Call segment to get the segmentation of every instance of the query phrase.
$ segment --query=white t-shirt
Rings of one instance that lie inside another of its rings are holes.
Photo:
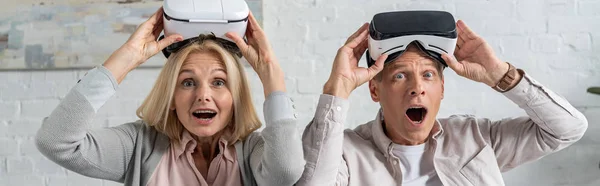
[[[443,186],[434,168],[433,161],[433,151],[429,147],[428,143],[418,145],[414,146],[406,146],[402,145],[394,144],[393,149],[393,154],[399,158],[401,163],[399,164],[403,179],[402,184],[404,186]]]

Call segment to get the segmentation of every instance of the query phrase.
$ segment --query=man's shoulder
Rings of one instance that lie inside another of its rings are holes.
[[[362,124],[359,125],[353,129],[351,129],[349,128],[344,130],[344,137],[347,138],[356,138],[366,140],[370,139],[372,136],[372,134],[371,129],[374,122],[375,121],[369,121],[369,122]]]
[[[355,158],[363,157],[369,154],[372,155],[373,151],[377,151],[377,147],[375,145],[373,141],[372,130],[372,126],[375,122],[371,121],[360,125],[353,129],[348,129],[344,130],[344,134],[343,151],[345,157],[357,157]]]
[[[469,132],[478,133],[480,132],[482,128],[487,128],[492,123],[490,119],[486,118],[477,117],[473,115],[467,114],[458,114],[456,115],[452,115],[448,117],[444,118],[438,118],[439,123],[445,132],[444,133],[448,134],[464,135]]]
[[[475,115],[467,114],[456,114],[448,117],[442,118],[438,118],[438,120],[443,127],[448,126],[448,125],[452,126],[469,125],[476,124],[489,121],[489,119],[485,118],[476,117]]]

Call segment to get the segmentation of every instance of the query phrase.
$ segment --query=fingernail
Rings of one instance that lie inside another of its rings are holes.
[[[175,40],[178,42],[183,40],[183,38],[181,37],[179,37]]]

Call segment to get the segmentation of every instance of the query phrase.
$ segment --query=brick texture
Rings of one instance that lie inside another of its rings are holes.
[[[544,85],[563,96],[586,115],[590,127],[581,141],[570,147],[535,162],[526,164],[504,174],[506,185],[569,185],[586,186],[599,185],[600,137],[600,95],[593,95],[586,92],[587,87],[600,86],[600,20],[600,2],[592,0],[491,0],[487,1],[461,0],[446,1],[436,0],[415,1],[411,0],[264,0],[263,26],[272,44],[280,63],[286,74],[287,89],[293,99],[299,114],[300,130],[311,120],[320,94],[331,70],[331,66],[337,50],[362,23],[368,22],[373,14],[384,11],[427,9],[451,11],[457,18],[463,20],[476,32],[489,42],[499,57],[523,69]],[[64,169],[41,155],[34,146],[33,138],[43,119],[55,108],[86,70],[60,71],[22,71],[0,72],[0,186],[19,185],[121,185],[114,182],[89,178]],[[526,114],[514,104],[485,85],[467,80],[446,69],[445,75],[445,95],[438,117],[444,117],[454,114],[469,114],[496,119]],[[137,69],[128,75],[110,101],[102,107],[93,123],[94,127],[114,126],[136,120],[135,111],[149,92],[159,73],[159,69]],[[379,106],[370,99],[366,83],[352,93],[346,127],[353,128],[374,118]],[[251,68],[246,68],[256,109],[262,118],[262,107],[264,96],[260,81]],[[16,8],[28,8],[39,1],[23,1],[21,6],[15,5],[0,8],[3,12]],[[126,42],[121,38],[104,38],[117,43]],[[359,63],[365,67],[364,56]],[[57,1],[64,4],[73,1]]]

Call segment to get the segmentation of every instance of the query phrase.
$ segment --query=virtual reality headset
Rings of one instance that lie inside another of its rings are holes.
[[[398,11],[394,12],[385,12],[374,15],[369,27],[368,48],[366,58],[369,67],[373,65],[378,57],[383,54],[389,55],[385,62],[386,63],[393,61],[399,57],[405,51],[409,44],[414,43],[422,51],[442,64],[446,67],[448,66],[441,56],[442,53],[453,55],[455,48],[457,36],[455,21],[451,13],[441,11]]]
[[[174,34],[179,34],[183,36],[184,41],[173,44],[162,50],[163,54],[168,58],[170,54],[178,50],[191,40],[202,34],[210,35],[214,34],[217,38],[227,40],[231,44],[236,45],[224,35],[228,32],[236,32],[242,39],[245,35],[250,10],[244,0],[164,0],[163,7],[164,11],[163,15],[164,35],[159,38],[159,40],[167,36]]]

